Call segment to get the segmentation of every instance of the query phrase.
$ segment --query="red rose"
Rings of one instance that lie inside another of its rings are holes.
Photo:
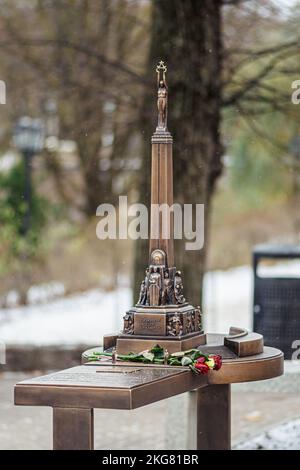
[[[210,369],[209,368],[205,363],[202,363],[197,361],[194,366],[195,366],[195,367],[198,371],[199,372],[202,374],[207,374]]]
[[[205,363],[206,359],[205,357],[199,357],[196,362],[200,364]]]
[[[214,370],[219,370],[221,368],[222,364],[222,357],[219,355],[212,355],[214,356],[209,356],[213,358],[215,363],[214,368]]]

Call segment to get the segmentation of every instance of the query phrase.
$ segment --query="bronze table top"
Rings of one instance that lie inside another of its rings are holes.
[[[235,383],[267,379],[282,375],[283,371],[283,355],[281,351],[270,347],[264,347],[263,352],[254,356],[239,358],[224,359],[222,368],[218,371],[211,371],[206,375],[195,375],[188,368],[178,367],[137,364],[120,362],[115,365],[108,364],[89,363],[40,377],[33,378],[19,383],[15,386],[15,405],[32,405],[72,407],[81,407],[123,409],[132,409],[182,393],[210,385]]]
[[[90,450],[94,448],[94,408],[120,409],[127,410],[133,409],[186,392],[190,392],[189,418],[192,431],[189,440],[189,449],[230,449],[231,437],[231,417],[230,383],[269,379],[283,374],[283,355],[281,351],[265,346],[261,353],[241,358],[222,344],[223,336],[214,335],[209,338],[210,347],[215,343],[215,353],[219,348],[223,358],[223,367],[218,371],[211,370],[207,375],[195,375],[189,368],[164,365],[160,366],[119,362],[112,364],[108,361],[104,363],[89,363],[40,377],[36,377],[19,383],[15,387],[15,405],[53,406],[53,449],[58,450]],[[244,351],[240,347],[237,352]]]

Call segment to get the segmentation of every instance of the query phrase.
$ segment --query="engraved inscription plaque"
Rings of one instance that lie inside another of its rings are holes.
[[[156,336],[162,336],[166,335],[166,316],[162,314],[141,314],[137,313],[139,314],[135,314],[135,322],[134,333],[135,335]]]
[[[56,386],[89,388],[93,387],[108,388],[125,388],[130,389],[145,384],[149,384],[158,380],[185,372],[182,368],[166,367],[165,368],[147,367],[142,368],[117,366],[112,368],[105,366],[99,366],[86,365],[76,367],[59,372],[23,381],[21,384],[37,386]]]

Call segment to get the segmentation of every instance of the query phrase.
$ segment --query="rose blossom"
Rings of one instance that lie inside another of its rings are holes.
[[[199,357],[196,362],[199,363],[205,363],[205,359],[206,361],[205,357]]]
[[[213,359],[215,364],[214,366],[214,370],[219,370],[221,368],[222,364],[222,357],[218,355],[216,355],[212,356]]]
[[[207,374],[210,369],[209,368],[205,363],[202,363],[197,361],[194,366],[195,366],[195,367],[199,372],[203,374]]]

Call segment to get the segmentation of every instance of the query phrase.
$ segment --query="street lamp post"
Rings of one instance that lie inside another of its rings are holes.
[[[30,227],[32,199],[32,183],[31,179],[32,161],[33,156],[42,150],[44,142],[44,127],[41,120],[24,116],[18,120],[13,130],[13,141],[17,149],[22,153],[24,160],[24,186],[23,195],[26,206],[23,222],[22,231],[23,235],[26,235]]]

